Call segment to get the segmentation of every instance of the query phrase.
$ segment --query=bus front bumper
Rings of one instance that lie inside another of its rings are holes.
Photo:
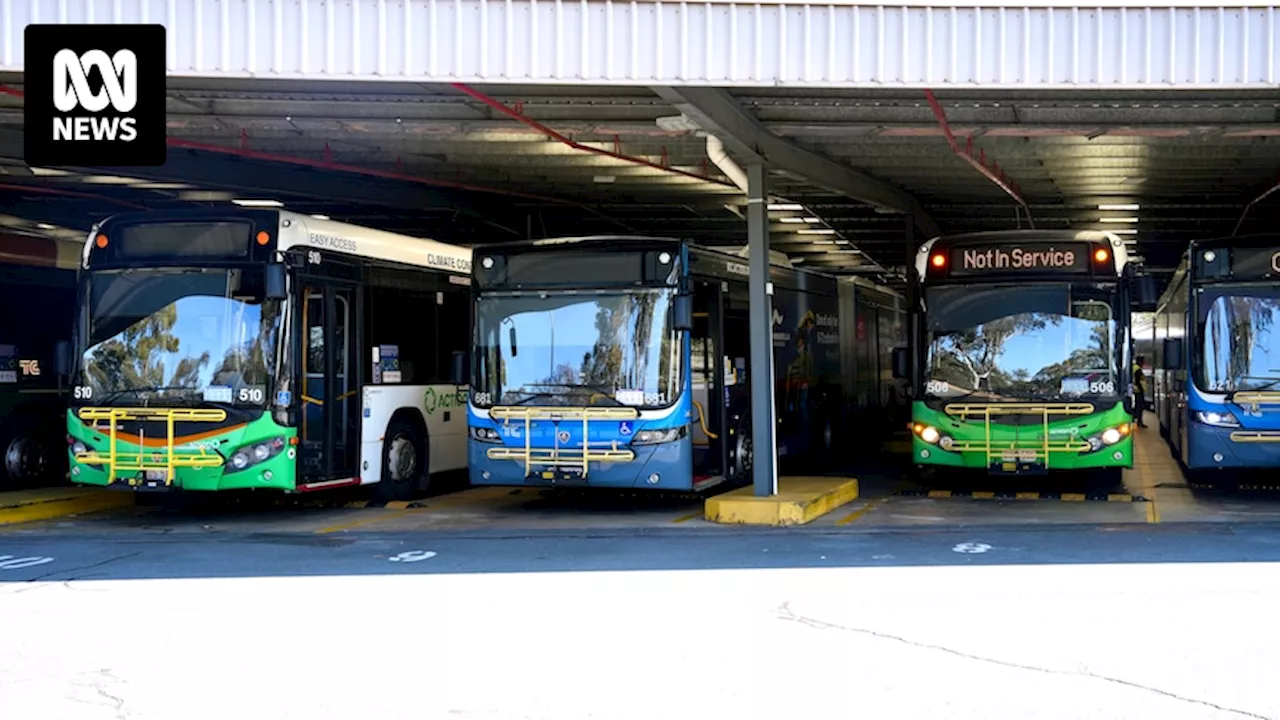
[[[1010,462],[1005,462],[1002,453],[994,453],[990,456],[983,450],[949,451],[913,435],[912,446],[912,457],[915,464],[983,470],[995,473],[1023,473],[1032,474],[1057,470],[1090,470],[1116,467],[1133,468],[1133,436],[1126,436],[1118,442],[1095,451],[1084,453],[1076,451],[1050,452],[1047,464],[1037,443],[1026,443],[1026,448],[1020,447],[1011,452]],[[1030,460],[1020,460],[1018,450],[1022,451],[1022,455]]]
[[[1271,469],[1280,468],[1280,430],[1254,430],[1218,427],[1197,422],[1188,425],[1188,467],[1195,469],[1219,468],[1242,469]]]
[[[560,487],[638,488],[686,491],[693,489],[692,460],[692,446],[687,437],[677,441],[648,445],[626,446],[627,454],[633,459],[624,459],[621,453],[617,459],[587,461],[584,473],[582,462],[573,462],[574,455],[567,453],[559,454],[551,447],[532,447],[528,462],[523,456],[524,446],[501,445],[469,439],[468,458],[471,484],[478,485]],[[538,461],[549,457],[556,457],[556,464]]]

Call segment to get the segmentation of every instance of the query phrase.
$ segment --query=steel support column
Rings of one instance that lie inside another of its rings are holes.
[[[777,494],[776,453],[776,432],[772,330],[772,285],[769,279],[770,258],[766,176],[764,165],[754,163],[748,166],[748,207],[747,211],[749,250],[750,382],[753,474],[755,496],[771,496]]]

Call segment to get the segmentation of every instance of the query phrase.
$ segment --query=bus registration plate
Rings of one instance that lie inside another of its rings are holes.
[[[1001,459],[1005,462],[1031,462],[1037,460],[1037,452],[1034,450],[1006,450],[1002,452]]]

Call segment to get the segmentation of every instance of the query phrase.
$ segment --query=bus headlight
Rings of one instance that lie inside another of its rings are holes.
[[[499,434],[495,429],[488,427],[481,427],[473,427],[471,432],[473,439],[481,442],[494,443],[502,442]]]
[[[1125,423],[1120,425],[1107,428],[1101,432],[1086,438],[1089,447],[1081,451],[1081,454],[1087,454],[1098,451],[1108,446],[1114,445],[1118,443],[1130,434],[1131,430],[1131,423]]]
[[[686,426],[678,426],[678,427],[637,431],[633,436],[632,445],[652,445],[676,441],[684,437],[686,430]]]
[[[1195,418],[1198,422],[1217,427],[1240,427],[1240,423],[1231,411],[1196,411]]]
[[[947,435],[943,435],[938,442],[939,446],[945,450],[950,450],[954,444],[954,440],[951,436]]]
[[[939,439],[940,435],[939,431],[935,428],[931,426],[927,426],[921,430],[920,435],[921,439],[930,444],[936,443]]]
[[[239,448],[227,460],[231,472],[241,471],[269,460],[282,452],[286,444],[284,437],[276,437],[268,440]]]
[[[74,455],[78,455],[87,452],[87,446],[83,442],[76,440],[71,446],[71,450]]]

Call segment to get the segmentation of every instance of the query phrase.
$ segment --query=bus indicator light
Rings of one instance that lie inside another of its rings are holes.
[[[257,232],[256,238],[257,244],[261,246],[265,246],[269,243],[270,239],[270,235],[265,230]]]
[[[936,268],[941,268],[945,265],[946,261],[945,256],[940,253],[934,253],[931,258],[931,264]]]
[[[108,237],[104,234],[99,234],[96,238],[95,242],[96,246],[100,249],[105,248],[108,244]]]
[[[1096,262],[1101,263],[1106,262],[1109,257],[1109,253],[1107,249],[1103,248],[1098,248],[1094,254],[1094,258]]]

